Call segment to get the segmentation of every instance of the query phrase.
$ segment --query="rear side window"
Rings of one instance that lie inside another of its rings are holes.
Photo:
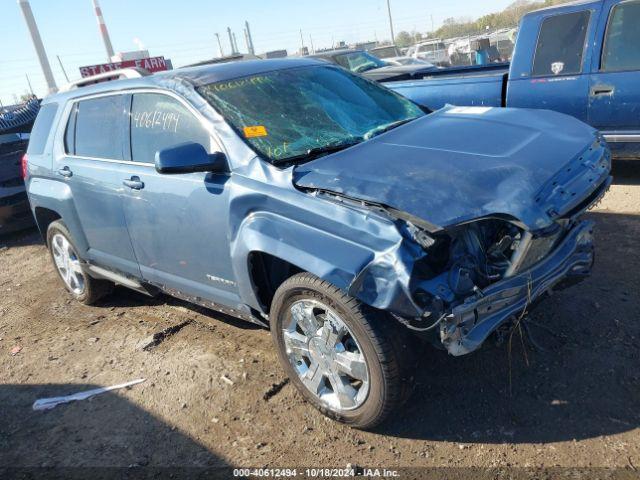
[[[91,99],[78,102],[77,107],[75,131],[75,155],[79,156],[118,160],[124,160],[122,136],[124,118],[124,96],[118,95]]]
[[[30,138],[28,149],[28,153],[34,155],[39,155],[43,154],[52,126],[59,105],[55,103],[49,103],[41,107],[34,123]]]
[[[590,16],[590,11],[582,11],[573,13],[558,15],[544,19],[542,24],[536,49],[532,75],[534,76],[559,75],[569,75],[581,73],[585,42]]]
[[[193,142],[201,144],[208,152],[210,148],[210,135],[197,118],[179,101],[167,95],[147,93],[149,94],[134,94],[131,110],[131,149],[133,161],[143,163],[154,163],[156,152],[163,149],[187,142]]]
[[[614,7],[610,16],[603,50],[601,70],[606,71],[636,70],[640,69],[640,1],[629,1],[621,3]]]

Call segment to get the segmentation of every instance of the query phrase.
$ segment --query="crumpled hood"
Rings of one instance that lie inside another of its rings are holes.
[[[446,107],[439,111],[409,123],[355,146],[296,167],[294,171],[294,183],[300,187],[329,191],[393,208],[424,220],[439,229],[488,215],[505,215],[515,218],[531,230],[547,227],[559,212],[566,212],[596,190],[609,175],[607,146],[596,142],[597,134],[594,129],[571,117],[551,111],[476,107]]]

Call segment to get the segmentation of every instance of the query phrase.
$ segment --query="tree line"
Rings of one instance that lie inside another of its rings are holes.
[[[492,31],[504,28],[512,28],[517,27],[522,16],[531,11],[559,4],[566,3],[571,0],[544,0],[540,1],[532,0],[517,0],[501,12],[493,13],[483,16],[475,20],[467,18],[457,18],[451,17],[444,20],[441,27],[425,36],[417,32],[400,31],[395,40],[396,45],[400,47],[406,47],[427,38],[450,38],[471,35],[476,35],[488,31]]]

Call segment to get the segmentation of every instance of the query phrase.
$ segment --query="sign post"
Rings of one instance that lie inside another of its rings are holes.
[[[144,69],[152,73],[162,71],[170,70],[170,61],[166,60],[162,55],[157,57],[145,58],[133,60],[125,60],[118,62],[116,62],[94,65],[80,67],[80,73],[83,78],[98,74],[126,68],[131,68],[135,67]]]

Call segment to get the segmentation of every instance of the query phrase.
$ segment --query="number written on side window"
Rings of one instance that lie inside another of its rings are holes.
[[[542,24],[536,48],[532,76],[561,75],[571,75],[581,73],[585,42],[590,16],[589,10],[566,14],[556,15],[545,19]]]
[[[636,70],[640,69],[640,1],[628,1],[617,5],[613,9],[610,16],[603,50],[601,71],[609,71]]]
[[[118,160],[123,160],[123,152],[122,137],[124,117],[124,96],[117,95],[79,101],[77,107],[75,133],[75,155],[79,156]]]
[[[210,151],[210,136],[196,117],[182,104],[177,100],[165,94],[134,94],[131,112],[131,138],[132,160],[136,162],[147,163],[154,163],[156,151],[187,142],[194,142],[203,145],[207,151]]]

